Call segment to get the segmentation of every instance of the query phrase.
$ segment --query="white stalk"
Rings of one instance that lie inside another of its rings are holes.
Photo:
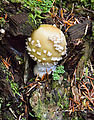
[[[55,71],[56,67],[57,66],[50,63],[48,65],[47,63],[43,64],[38,62],[37,63],[34,68],[34,75],[40,75],[38,76],[42,78],[43,74],[46,74],[46,70],[49,75],[52,71]]]

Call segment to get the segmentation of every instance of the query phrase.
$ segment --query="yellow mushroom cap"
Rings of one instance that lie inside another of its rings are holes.
[[[46,24],[42,24],[38,29],[33,31],[31,35],[31,37],[29,37],[26,43],[28,52],[29,56],[30,55],[34,61],[38,61],[40,63],[45,63],[43,64],[47,63],[50,64],[50,63],[54,64],[62,59],[61,56],[65,54],[66,54],[66,40],[64,35],[62,31],[56,27],[51,25]]]

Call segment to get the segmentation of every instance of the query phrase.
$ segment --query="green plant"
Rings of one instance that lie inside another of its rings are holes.
[[[4,0],[7,2],[8,1],[14,3],[24,3],[24,0]]]
[[[59,65],[53,73],[53,80],[59,80],[63,73],[65,73],[64,66],[60,65],[60,67]]]
[[[4,18],[2,16],[0,19],[0,27],[3,27],[6,22]]]
[[[23,5],[24,7],[29,9],[30,11],[29,16],[29,20],[33,21],[36,25],[36,21],[37,17],[39,19],[45,18],[45,16],[44,18],[42,14],[49,12],[51,7],[52,7],[53,0],[24,0],[24,4]]]
[[[87,0],[80,0],[82,4],[86,7],[89,7],[94,10],[94,0],[89,1]]]
[[[16,83],[12,80],[9,79],[10,76],[11,78],[12,73],[11,75],[10,71],[6,77],[6,80],[10,83],[11,89],[15,97],[16,94],[20,96],[19,92],[19,88],[17,84],[18,83]]]
[[[19,89],[19,87],[17,83],[15,82],[14,82],[13,78],[13,74],[8,70],[10,69],[7,69],[4,63],[0,61],[0,70],[5,74],[6,78],[6,80],[10,83],[11,89],[13,93],[14,97],[16,94],[20,96]]]
[[[42,14],[44,14],[50,11],[51,6],[52,8],[53,2],[55,0],[8,0],[9,2],[16,3],[21,3],[22,8],[28,10],[29,14],[28,19],[29,17],[29,21],[28,22],[32,24],[32,23],[36,24],[40,24],[41,23],[41,19],[45,18],[43,19],[47,18]]]
[[[16,94],[20,96],[18,84],[17,86],[17,82],[16,84],[12,79],[10,82],[12,91],[15,97]]]

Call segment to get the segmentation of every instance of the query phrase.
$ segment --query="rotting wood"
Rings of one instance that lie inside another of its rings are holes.
[[[17,36],[17,35],[30,36],[30,35],[32,31],[32,24],[31,26],[28,20],[28,14],[23,12],[18,14],[10,16],[9,17],[9,22],[10,20],[9,25],[9,31],[12,35]]]
[[[92,40],[90,44],[90,42],[89,39],[87,42],[87,39],[84,39],[85,35],[85,30],[87,25],[88,25],[87,34],[89,36],[90,36],[92,32],[91,33],[92,29],[92,24],[91,20],[87,20],[83,22],[83,23],[75,25],[71,27],[70,28],[68,31],[68,41],[67,39],[68,43],[68,48],[67,53],[68,51],[67,55],[65,62],[63,61],[62,60],[61,65],[65,65],[65,69],[69,72],[70,75],[74,73],[73,72],[75,68],[78,64],[80,60],[82,57],[82,56],[86,57],[84,59],[84,62],[82,58],[81,63],[84,63],[80,65],[82,65],[82,67],[84,67],[85,61],[90,58],[90,57],[92,53],[92,49],[93,51],[91,44],[92,44]]]
[[[88,35],[92,32],[91,26],[92,28],[92,24],[91,20],[85,20],[83,23],[77,24],[71,27],[70,28],[68,31],[68,35],[71,40],[75,40],[79,38],[81,38],[85,35],[85,31],[87,24],[88,26],[87,36]]]

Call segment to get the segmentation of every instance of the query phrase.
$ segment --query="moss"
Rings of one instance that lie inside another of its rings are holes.
[[[28,15],[29,23],[33,24],[31,23],[34,23],[35,25],[40,24],[41,24],[41,19],[46,19],[46,17],[42,15],[49,12],[51,7],[52,7],[53,1],[54,0],[39,0],[41,1],[35,0],[7,0],[10,2],[11,1],[13,3],[18,3],[16,4],[20,3],[21,4],[21,8],[23,9],[27,9],[29,12],[29,17]]]
[[[60,78],[60,76],[63,76],[61,75],[65,73],[64,66],[61,65],[60,67],[59,65],[53,73],[53,80],[59,80]]]
[[[61,84],[58,83],[60,82],[53,80],[52,81],[52,85],[50,82],[50,86],[48,83],[48,90],[46,89],[45,91],[45,83],[42,83],[39,89],[38,87],[33,93],[30,99],[30,103],[34,112],[35,112],[36,117],[38,117],[42,120],[52,119],[53,118],[55,120],[63,118],[61,117],[65,118],[63,117],[67,118],[66,115],[67,114],[62,114],[62,110],[68,110],[69,108],[69,88],[68,84],[69,85],[67,81],[63,81],[63,78]],[[64,87],[65,85],[64,85],[65,83],[63,82],[67,82],[66,83],[66,87]],[[51,90],[50,88],[51,86]]]

